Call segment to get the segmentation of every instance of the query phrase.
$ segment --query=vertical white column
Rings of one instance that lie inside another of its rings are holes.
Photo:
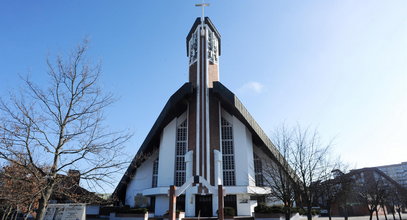
[[[214,150],[214,183],[216,190],[217,188],[217,186],[222,184],[222,161],[222,155],[220,151],[216,150]],[[216,210],[217,212],[218,208],[218,193],[214,193],[212,197],[213,209],[213,216],[217,216]]]
[[[185,216],[188,217],[194,217],[195,215],[195,197],[193,193],[194,189],[193,187],[188,187],[185,192]]]
[[[191,150],[192,151],[188,151],[185,155],[186,172],[186,177],[185,179],[187,180],[191,178],[192,177],[193,165],[193,151]]]
[[[216,216],[217,216],[218,204],[218,193],[214,193],[213,195],[212,193],[212,208],[213,214],[211,215]]]
[[[205,64],[206,62],[205,69],[205,76],[204,76],[206,80],[205,87],[205,106],[206,106],[205,110],[206,122],[205,120],[206,126],[206,136],[205,134],[206,142],[206,147],[205,145],[206,151],[206,168],[207,166],[206,173],[207,181],[210,183],[211,176],[210,171],[210,140],[209,136],[210,132],[209,125],[210,127],[209,118],[209,87],[208,89],[209,83],[208,68],[209,64],[208,53],[208,34],[209,29],[206,25],[205,31],[206,35],[205,36],[206,47],[205,48]]]
[[[198,42],[197,51],[198,56],[197,59],[197,84],[196,109],[196,148],[195,146],[196,152],[196,158],[195,162],[196,166],[196,175],[199,175],[200,153],[199,146],[200,146],[199,142],[200,132],[200,121],[199,123],[200,115],[200,111],[199,113],[200,108],[200,104],[199,100],[200,94],[200,64],[201,60],[200,55],[201,57],[200,46],[200,37],[199,38]],[[200,32],[201,29],[198,25],[198,37],[201,33]]]
[[[193,187],[188,187],[185,192],[185,211],[186,216],[190,217],[195,215],[195,204],[193,191]],[[185,154],[186,172],[186,180],[187,180],[193,176],[193,151],[189,151]]]
[[[223,178],[222,167],[222,153],[220,151],[216,150],[214,150],[214,171],[215,173],[214,178],[215,178],[214,182],[215,186],[219,185],[223,185],[222,182]]]

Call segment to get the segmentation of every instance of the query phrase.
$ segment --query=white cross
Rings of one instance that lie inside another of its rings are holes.
[[[202,11],[201,22],[203,25],[204,21],[204,8],[210,5],[208,4],[210,3],[204,3],[204,0],[202,0],[202,3],[200,4],[195,4],[196,7],[202,7]]]

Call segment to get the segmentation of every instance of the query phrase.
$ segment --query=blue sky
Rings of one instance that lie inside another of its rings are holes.
[[[354,167],[376,166],[407,161],[407,69],[407,1],[353,0],[312,0],[308,1],[280,0],[231,1],[221,0],[211,0],[206,12],[222,35],[222,55],[220,59],[220,81],[235,92],[267,134],[281,124],[316,127],[325,141],[334,139],[333,152]],[[91,0],[85,1],[33,1],[5,0],[0,2],[0,95],[5,96],[9,90],[17,90],[21,85],[18,74],[30,74],[39,84],[45,84],[45,58],[67,53],[85,38],[90,40],[89,58],[103,65],[102,87],[120,99],[107,111],[107,123],[113,129],[119,130],[128,129],[136,134],[128,144],[128,150],[132,155],[136,152],[170,95],[188,80],[188,60],[186,56],[185,38],[200,10],[193,5],[201,1],[184,0],[164,1],[153,0],[123,1]]]

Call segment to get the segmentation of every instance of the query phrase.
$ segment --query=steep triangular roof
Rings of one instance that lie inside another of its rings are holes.
[[[166,125],[175,117],[183,113],[187,108],[187,100],[195,93],[192,83],[186,83],[173,94],[167,102],[137,153],[130,165],[121,179],[112,196],[114,196],[123,200],[126,192],[127,185],[135,173],[138,166],[146,159],[142,155],[147,155],[152,152],[159,146],[159,136]],[[215,96],[220,100],[221,106],[240,120],[249,130],[252,134],[252,138],[255,145],[262,148],[275,162],[286,167],[287,163],[284,158],[279,152],[272,142],[236,96],[236,95],[219,82],[213,82],[213,88],[210,88],[210,96]],[[294,175],[291,169],[289,174]],[[297,179],[293,175],[292,179]]]

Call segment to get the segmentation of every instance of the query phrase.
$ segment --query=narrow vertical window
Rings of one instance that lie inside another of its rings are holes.
[[[177,186],[181,186],[185,183],[186,175],[185,154],[187,150],[187,122],[186,120],[180,124],[177,129],[176,138],[176,148],[175,169],[175,183],[173,183]]]
[[[152,183],[152,188],[153,188],[157,187],[158,179],[158,170],[159,158],[157,157],[158,158],[154,160],[153,167]]]
[[[221,118],[221,131],[222,145],[223,175],[223,182],[224,186],[232,186],[236,185],[235,176],[235,166],[234,155],[233,136],[232,125],[227,121],[223,118]]]
[[[254,153],[253,154],[254,160],[254,164],[255,182],[256,186],[264,186],[264,183],[262,169],[262,162],[260,158]]]

